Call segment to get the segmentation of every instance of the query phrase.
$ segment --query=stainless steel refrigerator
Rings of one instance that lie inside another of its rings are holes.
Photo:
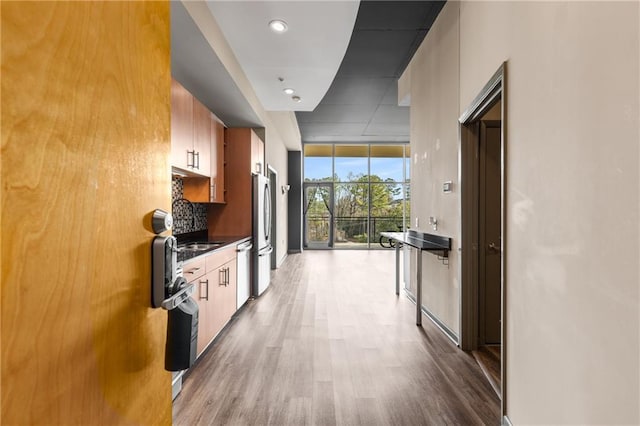
[[[252,297],[258,297],[266,290],[270,283],[270,273],[271,257],[273,249],[271,243],[271,200],[269,179],[261,174],[253,174],[253,266],[252,270],[253,274]]]

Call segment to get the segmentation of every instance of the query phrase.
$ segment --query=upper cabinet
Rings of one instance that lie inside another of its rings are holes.
[[[251,128],[227,128],[225,132],[225,183],[226,188],[225,203],[217,208],[209,210],[208,218],[210,237],[221,236],[242,236],[251,235],[252,231],[252,173],[264,173],[264,143]]]
[[[265,164],[265,154],[264,143],[258,136],[255,132],[251,131],[250,133],[251,141],[251,152],[252,164],[251,162],[252,172],[256,173],[266,175]]]
[[[201,203],[225,203],[225,151],[224,124],[176,80],[172,80],[171,141],[172,150],[171,161],[172,166],[185,171],[188,176],[183,178],[184,190],[184,197],[190,201]]]
[[[172,100],[171,108],[172,166],[203,176],[209,176],[211,164],[211,113],[177,81],[172,80],[171,96]]]
[[[171,92],[171,161],[173,166],[188,170],[188,165],[192,160],[190,156],[193,149],[193,97],[185,88],[176,81],[172,79]]]
[[[193,100],[193,150],[195,158],[192,171],[206,176],[210,176],[211,159],[210,161],[211,149],[211,112],[194,97]]]
[[[210,193],[211,202],[218,203],[225,203],[225,148],[226,146],[224,134],[224,125],[212,114],[210,127],[211,131],[211,148]]]

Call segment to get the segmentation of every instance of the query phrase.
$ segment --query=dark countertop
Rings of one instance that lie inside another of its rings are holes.
[[[381,235],[387,238],[398,241],[402,243],[421,250],[430,252],[444,257],[448,257],[448,253],[451,249],[451,238],[410,230],[406,232],[381,232]]]
[[[251,240],[251,236],[230,236],[218,237],[211,239],[205,234],[199,234],[197,235],[190,235],[186,237],[178,235],[177,237],[179,244],[179,250],[182,245],[191,243],[210,244],[215,244],[211,248],[204,250],[184,250],[178,252],[177,257],[178,262],[185,262],[196,258],[203,255],[208,255],[216,251],[226,249],[230,246],[239,244]]]

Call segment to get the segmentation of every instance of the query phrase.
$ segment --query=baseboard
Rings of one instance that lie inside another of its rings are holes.
[[[502,426],[513,426],[512,422],[510,420],[506,414],[502,419]]]
[[[421,308],[422,313],[436,325],[456,346],[459,346],[459,339],[458,335],[441,321],[433,314],[423,305]],[[415,297],[405,288],[405,294],[413,303],[417,303]]]
[[[288,249],[288,254],[297,254],[302,253],[302,250],[300,249],[290,249],[289,251]]]
[[[276,268],[280,268],[283,263],[286,259],[288,255],[286,252],[282,257],[277,263],[277,264]]]

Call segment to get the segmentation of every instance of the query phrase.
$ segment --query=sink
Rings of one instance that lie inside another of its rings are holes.
[[[195,243],[188,243],[181,247],[179,247],[180,250],[189,251],[203,251],[213,249],[219,247],[224,243],[218,242],[197,242]]]

